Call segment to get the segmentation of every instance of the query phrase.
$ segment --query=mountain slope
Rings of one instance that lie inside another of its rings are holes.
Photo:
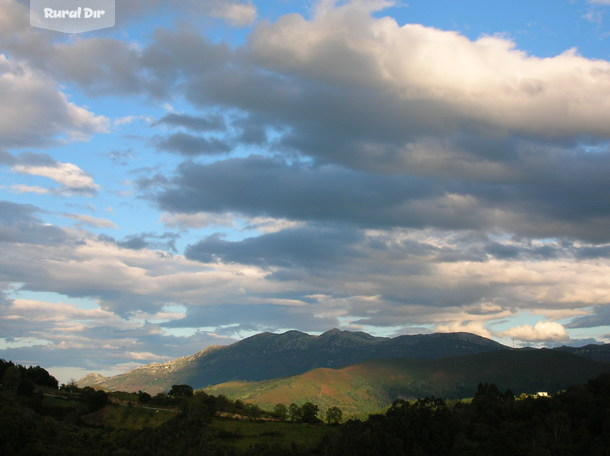
[[[448,333],[402,336],[394,338],[375,337],[362,332],[351,332],[334,329],[319,336],[313,336],[297,331],[291,331],[281,334],[264,333],[253,336],[228,346],[212,347],[192,355],[161,364],[150,364],[120,375],[107,378],[102,381],[85,378],[77,383],[81,386],[99,386],[107,390],[146,391],[152,394],[169,390],[173,384],[187,384],[198,388],[229,381],[257,381],[300,374],[319,367],[340,367],[378,358],[431,359],[477,353],[507,348],[497,342],[468,333]]]
[[[556,350],[568,352],[579,356],[585,358],[595,361],[600,362],[610,363],[610,344],[591,344],[581,347],[575,347],[563,346],[554,349]]]
[[[319,368],[297,376],[251,383],[232,382],[205,388],[206,392],[216,395],[223,394],[230,398],[258,404],[266,408],[271,408],[278,403],[302,403],[310,401],[319,405],[322,410],[335,405],[349,413],[378,411],[388,406],[397,398],[419,398],[431,395],[446,398],[459,398],[472,396],[479,382],[495,383],[502,389],[511,388],[514,393],[545,391],[553,393],[568,386],[581,383],[603,372],[610,371],[610,365],[591,361],[565,352],[542,349],[538,350],[502,350],[450,358],[426,360],[388,359],[374,360],[338,369]]]

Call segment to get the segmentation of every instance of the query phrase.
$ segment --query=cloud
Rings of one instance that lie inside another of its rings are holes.
[[[610,326],[610,303],[603,303],[606,305],[597,306],[587,315],[581,316],[572,320],[566,327],[571,328],[591,328],[605,326]]]
[[[216,236],[211,236],[196,244],[187,247],[185,254],[187,258],[210,263],[220,258],[224,263],[235,263],[255,265],[260,267],[275,266],[294,268],[299,268],[305,265],[310,268],[325,269],[329,267],[334,268],[334,260],[349,261],[358,255],[357,251],[351,250],[351,246],[363,240],[361,233],[348,227],[327,228],[323,226],[305,226],[286,229],[237,242],[228,242]]]
[[[0,353],[3,358],[45,366],[62,365],[98,371],[106,369],[117,370],[122,365],[127,369],[153,361],[159,362],[198,351],[210,344],[223,344],[233,342],[230,338],[211,335],[202,332],[191,336],[179,337],[164,334],[159,326],[145,322],[146,318],[154,322],[160,314],[139,315],[140,319],[126,320],[111,312],[98,308],[84,309],[71,302],[48,302],[17,298],[0,303],[0,323],[4,329],[0,341]]]
[[[226,127],[223,117],[218,115],[214,116],[201,117],[175,113],[169,113],[157,121],[153,126],[158,125],[166,125],[176,127],[181,127],[200,132],[205,131],[224,130]]]
[[[187,163],[179,167],[176,174],[154,197],[162,209],[169,213],[230,212],[249,217],[268,216],[298,220],[349,222],[362,226],[455,229],[461,230],[502,231],[532,238],[569,237],[604,242],[609,240],[605,227],[610,220],[603,208],[609,203],[610,185],[605,177],[610,170],[610,155],[577,158],[559,152],[547,158],[523,164],[519,177],[514,180],[491,181],[483,176],[460,179],[457,175],[449,180],[441,176],[393,175],[379,175],[332,165],[318,166],[300,162],[289,163],[279,158],[250,157],[230,159],[207,164]]]
[[[117,4],[117,16],[123,18],[124,22],[130,21],[132,22],[140,18],[144,18],[148,15],[158,13],[159,10],[167,9],[172,14],[182,17],[197,17],[208,16],[226,20],[232,25],[239,27],[250,25],[256,17],[256,8],[250,1],[234,0],[184,0],[178,4],[169,0],[125,0]]]
[[[255,21],[257,12],[256,7],[251,2],[243,3],[228,3],[222,0],[214,2],[210,10],[210,15],[227,20],[231,24],[238,27],[242,27],[250,25]]]
[[[34,165],[18,164],[12,167],[12,170],[18,173],[45,177],[53,180],[61,185],[59,188],[48,190],[48,193],[69,194],[77,194],[85,196],[92,196],[98,191],[99,187],[90,176],[77,166],[71,163],[64,163],[57,162],[47,165]]]
[[[559,342],[569,340],[569,336],[564,327],[560,323],[547,321],[539,321],[533,327],[528,324],[515,327],[501,333],[502,336],[529,342]]]
[[[246,306],[236,305],[199,307],[189,309],[185,318],[160,325],[163,327],[172,328],[209,326],[218,328],[217,333],[227,335],[238,335],[242,332],[254,332],[275,331],[279,328],[294,328],[295,322],[299,322],[299,328],[304,331],[318,331],[322,328],[331,328],[339,325],[338,320],[332,316],[312,313],[309,307],[285,307],[278,305],[260,303],[255,306]]]
[[[0,0],[0,39],[7,56],[0,60],[0,90],[9,89],[10,110],[0,119],[0,163],[22,174],[54,179],[56,190],[36,185],[14,185],[13,191],[93,196],[101,190],[91,175],[73,163],[62,163],[45,154],[10,154],[5,149],[87,138],[107,127],[108,120],[70,103],[57,81],[91,96],[141,97],[156,106],[179,101],[188,114],[168,112],[155,121],[148,145],[176,154],[180,166],[140,169],[137,190],[164,211],[159,220],[168,230],[178,230],[190,247],[180,254],[175,233],[131,233],[113,238],[88,232],[88,228],[113,228],[112,220],[73,214],[77,227],[61,228],[42,220],[49,214],[34,206],[0,202],[0,283],[18,284],[17,292],[61,293],[66,302],[57,304],[1,298],[4,336],[17,340],[4,358],[65,360],[86,366],[99,358],[107,365],[192,353],[215,338],[196,327],[224,334],[291,328],[318,331],[341,325],[397,331],[416,326],[432,331],[469,331],[490,337],[494,325],[528,310],[545,321],[507,330],[525,342],[566,340],[566,328],[590,327],[607,320],[610,181],[609,62],[584,58],[572,50],[544,59],[529,55],[505,38],[490,35],[477,39],[420,25],[401,25],[381,15],[386,2],[321,2],[310,19],[295,14],[257,24],[238,47],[210,39],[190,25],[157,29],[144,44],[100,34],[59,40],[28,26],[25,6]],[[140,1],[120,1],[121,26],[160,8],[174,8],[167,21],[186,17],[191,24],[209,13],[247,25],[257,15],[250,3]],[[125,167],[135,157],[136,145],[106,155]],[[78,298],[89,299],[97,313],[69,302]],[[186,231],[207,228],[205,236]],[[262,154],[243,157],[250,149]]]
[[[235,220],[234,216],[227,214],[220,215],[218,214],[198,213],[194,214],[173,214],[165,212],[161,215],[159,220],[167,227],[185,229],[191,228],[195,229],[213,226],[235,226]]]
[[[421,217],[407,215],[409,203],[416,200],[442,198],[435,187],[417,179],[410,180],[397,177],[378,176],[347,170],[337,166],[315,167],[300,163],[289,164],[280,159],[252,156],[245,158],[235,158],[204,165],[193,163],[185,164],[178,169],[178,173],[169,186],[155,197],[163,210],[182,213],[234,211],[250,217],[265,216],[302,220],[319,220],[348,221],[365,224],[378,225],[406,224],[419,225]],[[440,220],[444,214],[438,213],[436,217]],[[425,210],[414,208],[413,212]],[[464,218],[464,224],[470,223]]]
[[[321,10],[311,21],[295,14],[283,16],[275,23],[260,23],[251,38],[252,53],[264,65],[283,73],[302,77],[328,85],[338,86],[345,92],[355,87],[367,94],[373,92],[379,95],[378,103],[396,100],[388,108],[400,108],[407,126],[417,124],[415,116],[425,120],[425,132],[448,133],[457,129],[469,128],[484,134],[488,132],[515,132],[559,138],[587,133],[608,138],[610,131],[601,119],[608,108],[607,101],[598,99],[599,94],[607,91],[609,62],[581,58],[573,49],[552,58],[539,59],[516,49],[513,42],[497,36],[485,36],[473,41],[455,32],[444,31],[415,24],[399,25],[391,18],[373,18],[359,1]]]
[[[92,134],[108,131],[108,120],[102,116],[97,116],[87,110],[69,102],[65,94],[56,89],[56,83],[47,76],[33,69],[28,65],[9,58],[4,54],[0,54],[0,96],[4,102],[0,106],[0,146],[11,147],[39,146],[65,140],[78,141],[88,139]]]
[[[64,216],[73,219],[77,221],[79,225],[91,227],[96,228],[104,228],[117,229],[118,227],[113,221],[106,219],[93,217],[88,215],[82,214],[64,214]]]
[[[154,140],[157,149],[177,153],[186,156],[209,155],[225,154],[231,151],[231,147],[225,142],[217,138],[208,138],[192,135],[182,132],[178,132],[165,137],[159,137]]]
[[[62,229],[58,227],[43,224],[37,214],[43,212],[40,208],[30,205],[19,204],[7,201],[0,201],[0,243],[4,243],[5,247],[12,244],[18,243],[38,245],[55,245],[62,244],[69,241],[69,235]]]

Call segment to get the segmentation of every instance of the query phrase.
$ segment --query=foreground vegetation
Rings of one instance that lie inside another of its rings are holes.
[[[480,383],[471,401],[446,401],[433,397],[412,401],[396,400],[386,412],[372,415],[364,420],[349,420],[342,424],[324,424],[320,418],[337,423],[341,421],[341,410],[335,409],[323,415],[314,403],[279,405],[268,412],[242,402],[194,391],[187,385],[176,385],[167,393],[152,397],[145,393],[111,393],[68,385],[57,386],[57,381],[41,368],[25,368],[0,360],[0,454],[7,455],[220,455],[439,455],[610,455],[610,374],[603,374],[583,385],[571,387],[551,397],[515,396],[509,390],[501,391],[494,384]]]

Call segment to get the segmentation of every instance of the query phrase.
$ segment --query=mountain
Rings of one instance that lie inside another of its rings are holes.
[[[126,373],[103,379],[86,377],[76,383],[80,386],[97,386],[109,390],[135,391],[140,390],[153,394],[169,390],[173,384],[188,384],[196,388],[232,381],[257,381],[300,374],[319,367],[336,368],[380,358],[432,359],[479,353],[508,348],[496,342],[470,333],[443,333],[420,335],[407,335],[394,338],[375,337],[363,332],[351,332],[334,329],[317,336],[313,336],[297,331],[289,331],[282,334],[262,333],[227,346],[213,346],[190,356],[180,358],[161,364],[154,363],[140,367]]]
[[[510,349],[442,359],[378,359],[337,369],[319,368],[297,376],[256,382],[231,382],[213,386],[205,389],[209,394],[218,395],[222,394],[230,398],[257,404],[270,410],[277,403],[289,404],[293,402],[299,404],[309,401],[318,404],[322,410],[338,405],[345,413],[370,412],[378,411],[388,407],[396,398],[420,398],[432,395],[443,398],[457,398],[472,397],[479,382],[495,383],[502,390],[509,388],[516,394],[543,391],[554,393],[571,385],[579,384],[604,372],[610,371],[610,365],[596,362],[565,352],[545,349],[531,350],[514,350]]]
[[[554,349],[556,350],[568,352],[591,360],[601,362],[610,363],[610,344],[591,344],[581,347],[575,347],[563,346]]]

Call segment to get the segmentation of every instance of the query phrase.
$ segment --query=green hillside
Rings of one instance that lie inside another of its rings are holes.
[[[206,388],[206,392],[257,404],[264,408],[271,408],[278,403],[288,404],[292,402],[299,404],[309,401],[318,404],[322,410],[338,405],[345,413],[373,412],[386,408],[397,398],[419,398],[432,395],[445,398],[462,398],[472,396],[477,384],[481,382],[495,383],[502,389],[511,388],[515,394],[545,391],[553,393],[570,385],[580,383],[601,373],[610,371],[610,365],[591,361],[565,352],[543,349],[539,350],[503,350],[459,357],[430,360],[383,359],[370,361],[339,369],[319,368],[297,376],[257,382],[229,382]]]

